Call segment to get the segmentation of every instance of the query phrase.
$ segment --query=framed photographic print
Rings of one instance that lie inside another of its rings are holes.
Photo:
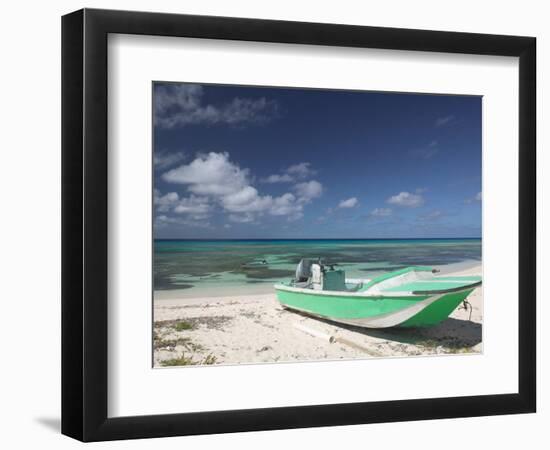
[[[535,38],[523,37],[86,9],[62,17],[63,166],[62,433],[84,441],[121,439],[535,412],[535,216]]]

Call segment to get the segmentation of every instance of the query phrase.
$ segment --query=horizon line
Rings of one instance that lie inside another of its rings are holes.
[[[250,240],[263,241],[269,241],[300,240],[447,240],[482,239],[482,237],[470,237],[467,236],[463,237],[402,237],[380,238],[180,238],[176,237],[170,238],[160,238],[154,237],[154,240],[173,240],[196,241],[240,241],[245,240],[252,241]]]

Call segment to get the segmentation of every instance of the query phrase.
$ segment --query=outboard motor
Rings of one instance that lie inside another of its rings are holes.
[[[308,259],[302,259],[297,266],[296,271],[295,277],[297,282],[306,282],[312,275],[312,261]]]

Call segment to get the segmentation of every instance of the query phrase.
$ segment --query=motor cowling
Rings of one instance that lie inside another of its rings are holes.
[[[312,267],[313,261],[306,259],[302,259],[298,264],[295,275],[296,281],[300,282],[304,282],[308,280],[312,275]]]

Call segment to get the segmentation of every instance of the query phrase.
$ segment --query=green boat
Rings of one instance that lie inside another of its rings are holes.
[[[345,279],[345,271],[336,269],[330,264],[324,264],[320,261],[302,260],[298,266],[295,280],[274,284],[279,302],[286,308],[333,321],[366,328],[413,327],[423,327],[435,325],[445,320],[468,296],[475,288],[481,285],[481,276],[436,276],[437,271],[430,267],[414,266],[384,274],[371,279]]]

